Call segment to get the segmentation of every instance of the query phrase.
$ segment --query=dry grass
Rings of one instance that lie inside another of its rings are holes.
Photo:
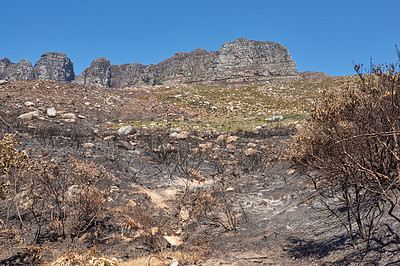
[[[314,80],[278,81],[265,82],[260,84],[217,86],[198,86],[185,84],[171,87],[163,87],[159,89],[165,93],[159,95],[160,100],[166,103],[191,109],[201,114],[201,118],[197,119],[163,120],[142,120],[132,121],[131,124],[137,127],[152,128],[169,128],[178,127],[184,129],[192,129],[204,131],[235,131],[239,129],[251,130],[268,122],[265,120],[275,115],[283,115],[282,124],[295,124],[304,119],[307,114],[306,110],[308,106],[318,100],[325,89],[339,88],[346,84],[355,84],[357,80],[354,76],[348,76],[346,77],[333,77],[328,79]]]

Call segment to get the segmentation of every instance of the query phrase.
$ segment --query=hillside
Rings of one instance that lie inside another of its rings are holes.
[[[13,265],[79,262],[83,264],[107,262],[111,265],[169,265],[174,258],[184,265],[322,265],[335,265],[350,262],[357,264],[397,263],[396,234],[381,228],[387,236],[378,249],[361,252],[351,247],[344,229],[321,209],[320,202],[313,200],[313,185],[306,174],[291,169],[287,156],[288,144],[296,129],[306,118],[309,104],[319,100],[326,89],[340,89],[357,83],[357,77],[349,76],[315,80],[267,81],[250,85],[201,86],[188,84],[119,89],[52,81],[14,81],[0,85],[0,134],[15,133],[19,149],[27,152],[31,168],[14,172],[9,178],[11,182],[6,198],[0,202],[0,242],[3,248],[0,253],[0,265]]]

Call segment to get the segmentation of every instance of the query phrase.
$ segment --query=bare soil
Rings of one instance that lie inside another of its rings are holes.
[[[398,228],[392,220],[383,220],[380,235],[367,250],[362,244],[356,248],[352,247],[345,231],[336,220],[323,211],[308,176],[314,173],[301,173],[293,169],[286,157],[287,143],[295,132],[294,128],[267,127],[251,132],[243,131],[218,133],[190,132],[187,137],[175,138],[166,130],[138,129],[134,136],[118,136],[117,131],[121,124],[136,120],[156,119],[161,120],[201,118],[200,114],[180,106],[161,102],[157,96],[162,92],[156,88],[113,89],[47,81],[11,82],[0,86],[0,134],[18,132],[19,149],[25,149],[32,160],[42,159],[66,166],[70,157],[104,166],[116,179],[101,185],[111,189],[104,210],[78,235],[68,235],[64,238],[56,234],[48,234],[35,240],[36,229],[29,210],[21,210],[21,217],[9,215],[10,198],[0,202],[0,219],[3,223],[0,233],[0,265],[47,264],[71,252],[83,254],[95,248],[98,257],[115,258],[122,263],[133,263],[134,259],[153,255],[164,258],[168,266],[177,250],[186,256],[174,257],[184,265],[347,265],[400,264]],[[46,110],[52,106],[58,111],[84,116],[73,121],[67,121],[58,115],[54,118],[47,117]],[[17,116],[38,109],[41,115],[31,120],[21,120]],[[173,236],[182,243],[173,245],[164,236]],[[34,106],[24,106],[27,101],[33,102]],[[236,136],[233,141],[228,141],[228,136]],[[25,223],[26,228],[21,227],[21,218]]]

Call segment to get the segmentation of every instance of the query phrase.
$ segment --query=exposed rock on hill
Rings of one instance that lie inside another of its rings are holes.
[[[4,80],[10,74],[15,63],[13,63],[7,58],[2,58],[4,59],[0,59],[0,80]]]
[[[324,72],[307,71],[303,72],[300,73],[300,74],[303,79],[322,79],[331,77],[332,76],[328,75]]]
[[[46,80],[65,81],[69,82],[74,80],[75,76],[73,66],[73,64],[69,58],[65,54],[58,52],[49,52],[44,54],[43,54],[36,64],[35,63],[34,69],[35,79],[42,80]]]
[[[6,79],[9,80],[13,81],[32,80],[34,79],[34,71],[32,65],[28,60],[24,59],[20,59],[18,63],[12,67],[11,72],[7,77]]]
[[[65,54],[56,52],[45,53],[35,65],[32,73],[30,63],[26,60],[19,62],[16,67],[6,58],[0,60],[0,79],[25,80],[35,79],[73,82],[81,84],[93,84],[108,87],[126,87],[161,84],[194,83],[206,84],[236,82],[252,82],[280,78],[301,78],[295,63],[286,47],[277,43],[262,41],[247,40],[242,37],[233,42],[227,42],[217,51],[208,52],[202,48],[186,53],[179,52],[158,64],[144,65],[138,63],[119,65],[110,65],[110,61],[105,58],[98,58],[75,79],[72,61]]]
[[[107,59],[102,57],[95,60],[91,63],[90,67],[85,69],[77,78],[74,82],[78,83],[79,84],[95,84],[100,85],[106,87],[110,87],[111,73],[110,65],[110,61]]]

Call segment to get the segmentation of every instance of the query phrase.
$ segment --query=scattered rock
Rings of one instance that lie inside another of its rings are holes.
[[[172,246],[179,246],[183,244],[183,242],[179,236],[163,236],[164,239]]]
[[[253,148],[257,147],[257,144],[251,142],[247,144],[248,147]]]
[[[259,151],[252,148],[247,148],[249,149],[244,150],[244,154],[247,156],[253,156],[259,153]]]
[[[172,261],[169,266],[179,266],[179,263],[176,259],[172,259]]]
[[[235,142],[240,138],[237,136],[228,136],[225,140],[226,143],[231,143]]]
[[[93,143],[86,143],[82,144],[82,147],[87,148],[94,148],[95,146],[95,144]]]
[[[268,122],[275,122],[279,121],[283,119],[283,116],[281,115],[275,115],[269,118],[264,119]]]
[[[34,117],[38,117],[39,115],[39,111],[31,111],[33,112],[24,113],[26,114],[21,114],[18,118],[26,120],[30,120],[34,118]]]
[[[170,133],[169,137],[170,136],[172,138],[180,140],[186,139],[191,135],[187,132],[183,131],[184,132],[174,132]]]
[[[219,135],[216,141],[219,142],[223,142],[227,136],[225,135]]]
[[[62,114],[61,117],[64,119],[71,119],[76,120],[77,117],[76,116],[74,113],[64,113],[66,114]]]
[[[52,108],[48,108],[47,111],[47,115],[50,117],[55,117],[57,113],[54,107],[50,107]]]
[[[225,147],[229,150],[235,150],[236,148],[234,145],[230,144],[229,144]]]
[[[118,135],[121,136],[127,136],[136,134],[136,132],[137,132],[133,126],[125,126],[121,127],[118,131]]]
[[[24,105],[27,107],[31,107],[36,105],[34,103],[30,101],[26,101],[25,103],[24,101]]]
[[[199,144],[199,148],[203,149],[203,150],[212,148],[213,144],[214,143],[208,142],[204,143]]]
[[[135,201],[131,200],[130,199],[126,205],[128,207],[135,207],[137,204]]]

